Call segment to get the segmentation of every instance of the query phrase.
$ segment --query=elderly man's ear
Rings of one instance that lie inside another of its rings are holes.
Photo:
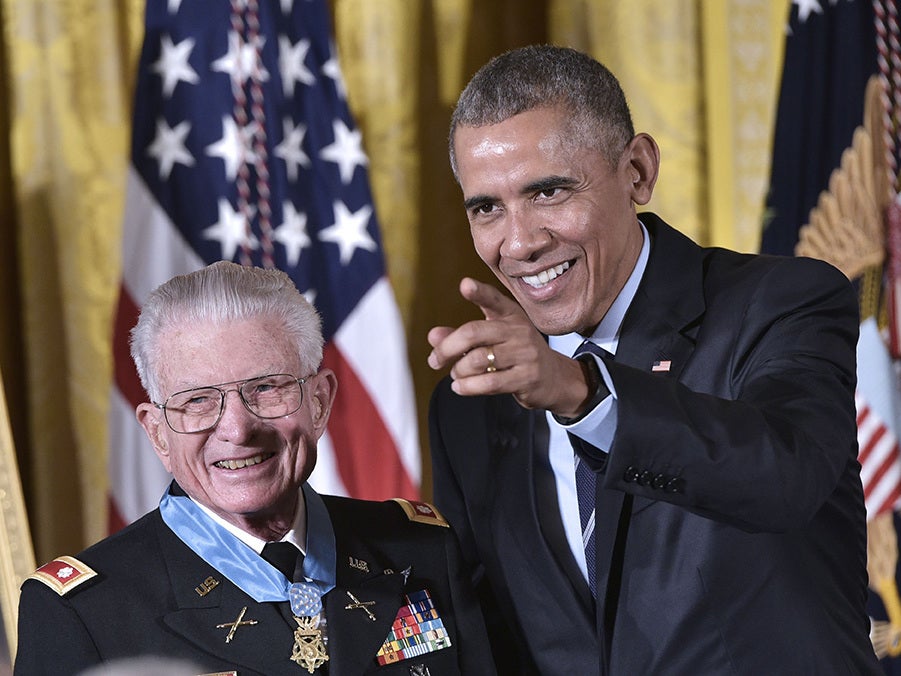
[[[334,372],[324,367],[315,375],[308,380],[308,384],[311,408],[311,417],[314,429],[317,433],[317,439],[325,432],[337,391],[337,380]]]
[[[171,472],[169,460],[169,452],[163,429],[166,424],[163,413],[153,405],[148,403],[143,403],[138,405],[135,414],[138,421],[144,430],[154,449],[164,466],[167,472]]]

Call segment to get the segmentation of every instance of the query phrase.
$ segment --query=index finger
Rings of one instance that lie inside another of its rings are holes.
[[[512,314],[522,312],[520,306],[513,300],[505,295],[495,287],[467,277],[461,280],[459,289],[462,297],[478,306],[487,320],[497,319]]]

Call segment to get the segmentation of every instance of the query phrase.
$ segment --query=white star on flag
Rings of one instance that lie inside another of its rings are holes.
[[[229,74],[232,78],[242,84],[253,74],[261,81],[267,81],[269,76],[268,72],[258,58],[266,38],[260,37],[252,43],[244,43],[234,31],[229,31],[228,50],[224,56],[214,61],[211,66],[212,70]]]
[[[342,183],[347,184],[351,182],[356,166],[368,166],[368,160],[362,149],[362,136],[359,130],[350,130],[342,120],[338,119],[333,121],[334,140],[332,144],[323,148],[320,152],[320,158],[338,164]]]
[[[147,147],[147,154],[159,161],[159,175],[161,179],[168,179],[173,167],[176,162],[189,167],[194,165],[195,160],[185,146],[185,140],[191,128],[191,124],[187,121],[180,122],[174,129],[169,127],[164,118],[158,118],[156,125],[157,132],[153,142]]]
[[[198,75],[189,64],[188,60],[195,44],[194,39],[188,38],[175,45],[167,34],[161,37],[161,54],[159,60],[151,65],[151,70],[161,75],[163,79],[163,92],[167,97],[171,95],[179,81],[184,81],[195,85],[199,80]]]
[[[239,246],[256,249],[258,245],[258,240],[253,234],[249,234],[247,230],[247,219],[252,218],[255,211],[255,207],[249,207],[250,212],[245,219],[245,215],[233,209],[227,199],[219,198],[217,202],[218,206],[218,220],[215,224],[203,230],[204,239],[219,240],[222,250],[222,260],[232,260]]]
[[[256,156],[252,150],[252,141],[256,126],[252,124],[240,129],[231,117],[223,116],[222,121],[223,136],[215,143],[208,146],[205,150],[207,155],[213,157],[220,157],[225,163],[226,176],[230,180],[234,180],[242,164],[248,162],[255,162]]]
[[[301,40],[293,45],[287,36],[279,36],[279,67],[283,84],[284,95],[289,96],[294,94],[295,82],[299,81],[307,85],[312,85],[315,81],[315,77],[307,68],[304,61],[311,45],[310,40]]]
[[[376,244],[367,232],[367,227],[372,211],[371,206],[366,205],[352,214],[342,202],[336,201],[333,206],[335,218],[335,223],[319,232],[320,241],[336,243],[339,247],[341,265],[349,263],[357,247],[369,251],[377,250]]]
[[[306,133],[306,125],[302,124],[294,125],[291,119],[286,117],[283,121],[283,140],[275,147],[274,154],[285,161],[288,178],[292,181],[296,181],[298,174],[298,165],[307,168],[311,166],[310,159],[301,147]]]
[[[273,230],[273,239],[284,246],[289,265],[294,266],[298,264],[302,250],[312,244],[306,229],[307,217],[305,213],[297,211],[291,202],[283,202],[283,208],[284,220],[283,224]]]

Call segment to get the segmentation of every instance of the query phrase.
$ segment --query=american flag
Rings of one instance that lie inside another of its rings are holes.
[[[325,0],[233,0],[229,3],[200,0],[148,0],[146,8],[145,33],[136,86],[131,158],[123,233],[123,273],[114,331],[115,378],[110,417],[110,530],[115,530],[156,506],[168,479],[134,417],[134,405],[146,399],[129,356],[128,335],[146,295],[163,281],[220,259],[285,270],[321,313],[326,342],[324,365],[336,371],[340,387],[311,483],[321,492],[365,498],[419,497],[420,467],[416,414],[402,322],[387,277],[361,136],[351,117],[331,33],[329,9]]]
[[[858,453],[868,521],[867,564],[871,590],[866,608],[871,620],[871,639],[887,673],[901,675],[901,662],[892,655],[901,630],[897,533],[901,531],[898,511],[901,485],[899,382],[881,319],[886,315],[884,275],[879,262],[884,259],[883,216],[877,206],[889,196],[860,185],[860,177],[872,170],[871,187],[880,184],[879,176],[894,172],[891,160],[874,150],[891,126],[874,125],[868,114],[866,131],[858,129],[863,125],[867,83],[879,70],[877,30],[880,13],[895,11],[896,0],[793,0],[788,25],[782,81],[774,138],[772,170],[767,205],[768,224],[763,234],[762,251],[792,255],[799,238],[799,229],[806,224],[815,229],[827,221],[833,234],[840,232],[833,214],[840,213],[851,231],[873,247],[851,247],[843,236],[826,237],[822,258],[835,262],[855,281],[860,292],[861,325],[857,351],[857,388],[856,393]],[[802,233],[798,252],[813,256],[809,231]],[[858,203],[871,205],[856,212],[843,206]],[[842,260],[837,251],[852,254]],[[826,206],[838,207],[829,216]]]
[[[843,153],[852,143],[853,131],[863,123],[864,92],[868,78],[878,72],[877,47],[874,7],[882,1],[858,0],[795,0],[792,5],[785,48],[785,59],[774,140],[774,152],[770,188],[767,201],[768,219],[761,248],[763,252],[792,255],[801,229],[808,221],[822,191],[829,189],[830,174],[840,166]],[[898,508],[901,491],[901,458],[896,431],[901,421],[896,403],[898,386],[885,342],[877,327],[874,315],[862,307],[861,337],[858,347],[858,387],[856,395],[859,452],[868,518]]]

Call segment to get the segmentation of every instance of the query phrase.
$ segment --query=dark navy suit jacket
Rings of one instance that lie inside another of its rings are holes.
[[[444,380],[433,394],[429,419],[436,503],[456,528],[479,588],[502,671],[513,673],[647,675],[880,674],[869,640],[866,614],[865,515],[857,458],[855,409],[857,302],[852,286],[837,270],[818,260],[743,255],[716,248],[701,248],[651,214],[640,215],[652,238],[649,264],[624,321],[615,360],[606,362],[618,396],[617,431],[609,453],[595,457],[599,601],[595,609],[564,537],[547,458],[546,412],[522,409],[511,396],[459,397]],[[655,361],[669,361],[669,371],[651,371]]]

